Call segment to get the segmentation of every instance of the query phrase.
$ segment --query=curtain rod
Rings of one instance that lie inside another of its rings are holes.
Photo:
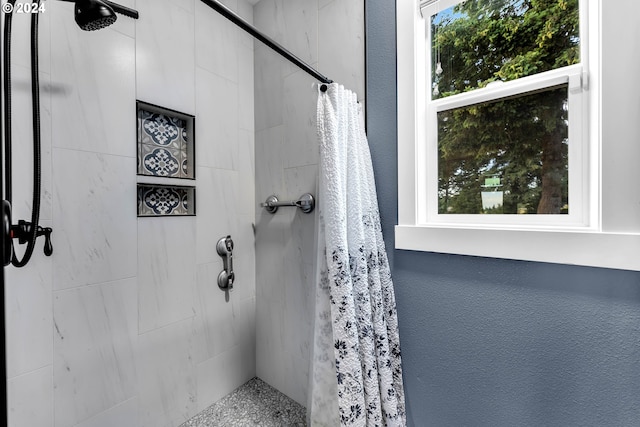
[[[215,10],[254,37],[291,62],[307,73],[323,83],[328,84],[333,82],[323,75],[282,46],[258,30],[253,26],[217,0],[200,0],[204,3]]]

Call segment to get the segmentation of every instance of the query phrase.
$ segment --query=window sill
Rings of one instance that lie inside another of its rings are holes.
[[[396,249],[411,250],[499,258],[619,269],[640,271],[640,233],[615,233],[566,229],[556,230],[484,228],[443,225],[425,226],[397,225],[395,230]]]

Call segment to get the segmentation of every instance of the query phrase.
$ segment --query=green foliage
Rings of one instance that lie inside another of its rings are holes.
[[[532,94],[438,113],[439,157],[439,192],[441,213],[482,213],[481,186],[486,176],[500,176],[505,197],[503,213],[562,213],[567,203],[567,86]],[[494,81],[508,81],[579,62],[578,0],[469,0],[434,18],[432,22],[434,70],[432,80],[439,88],[433,99],[440,98],[483,87]],[[435,74],[436,62],[441,62],[442,74]]]

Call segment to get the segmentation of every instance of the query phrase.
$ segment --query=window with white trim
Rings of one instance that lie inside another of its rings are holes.
[[[602,144],[603,123],[601,82],[602,0],[430,0],[419,2],[397,0],[398,57],[398,109],[399,213],[395,248],[640,270],[640,220],[633,220],[638,197],[622,194],[628,182],[616,187],[615,177],[620,175],[606,155],[623,146],[621,140]],[[640,132],[636,123],[630,123],[617,132],[625,138]],[[614,200],[626,214],[615,213],[604,203]],[[625,217],[626,224],[616,223],[617,217]],[[634,10],[639,6],[624,0]]]
[[[587,223],[582,188],[586,170],[583,160],[586,142],[583,117],[588,110],[584,87],[588,73],[584,59],[588,57],[586,37],[580,37],[578,0],[548,1],[512,0],[439,0],[421,8],[425,23],[426,50],[425,73],[430,82],[425,95],[426,109],[426,220],[432,222],[512,224],[583,225]]]

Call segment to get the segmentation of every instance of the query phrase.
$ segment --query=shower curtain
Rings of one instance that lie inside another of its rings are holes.
[[[324,93],[319,91],[317,121],[320,150],[320,170],[319,175],[316,308],[313,357],[310,376],[309,422],[311,426],[406,426],[399,339],[394,290],[382,235],[371,159],[363,123],[361,110],[354,93],[333,82]]]

